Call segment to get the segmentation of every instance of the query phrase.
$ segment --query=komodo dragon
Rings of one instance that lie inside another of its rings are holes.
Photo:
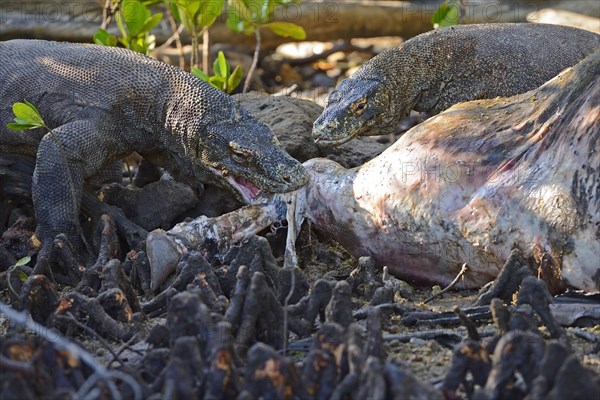
[[[473,100],[512,96],[538,87],[566,68],[574,65],[600,46],[600,35],[566,26],[521,23],[523,24],[487,24],[454,26],[433,31],[417,36],[394,48],[388,50],[371,59],[349,78],[344,80],[328,97],[326,107],[320,117],[315,121],[312,135],[316,142],[326,146],[335,146],[348,141],[357,136],[389,134],[396,130],[401,120],[413,110],[423,112],[429,116],[435,115],[457,103]]]
[[[56,234],[63,233],[76,245],[81,245],[78,214],[83,182],[101,171],[103,167],[135,151],[171,172],[177,179],[192,183],[212,183],[232,190],[237,198],[249,202],[262,190],[269,192],[285,192],[297,189],[306,181],[304,167],[283,150],[269,128],[252,117],[229,96],[182,70],[128,50],[99,46],[31,40],[14,40],[0,43],[0,153],[16,153],[37,156],[32,187],[33,202],[38,225],[37,234],[43,244],[42,253],[47,251]],[[5,125],[13,120],[12,104],[24,100],[33,103],[57,137],[68,160],[68,171],[58,143],[43,129],[18,132],[8,130]]]

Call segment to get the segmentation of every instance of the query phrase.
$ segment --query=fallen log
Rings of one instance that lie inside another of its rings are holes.
[[[381,155],[360,167],[348,170],[328,159],[312,159],[304,164],[309,176],[309,184],[290,196],[296,196],[295,220],[299,222],[306,218],[317,228],[336,240],[356,256],[370,255],[379,265],[387,265],[392,274],[415,283],[448,285],[466,262],[468,269],[457,288],[478,288],[494,278],[515,247],[520,248],[526,258],[555,291],[564,288],[565,284],[589,291],[600,291],[600,243],[596,237],[600,220],[600,153],[598,147],[600,136],[600,50],[539,88],[518,96],[459,104],[413,128]],[[172,233],[160,237],[173,240],[201,245],[204,233],[219,226],[219,217],[189,224],[179,224]],[[243,219],[256,212],[256,205],[225,215],[228,226],[234,226],[235,219]],[[286,196],[278,195],[263,209],[276,220],[283,214],[272,203],[290,203]],[[220,236],[219,242],[234,242],[230,236]],[[161,267],[150,258],[153,269]],[[147,247],[153,247],[153,241],[147,240]]]
[[[432,29],[431,18],[442,0],[383,1],[349,0],[342,1],[324,0],[307,0],[276,11],[274,20],[296,23],[305,29],[308,41],[327,41],[360,37],[398,36],[409,38]],[[105,1],[85,0],[75,2],[56,0],[24,0],[17,2],[0,2],[0,40],[19,38],[31,38],[77,42],[91,42],[102,21],[102,7]],[[567,0],[545,3],[529,0],[484,0],[476,2],[466,2],[465,13],[462,23],[525,22],[528,15],[535,20],[536,12],[542,7],[564,8],[573,11],[598,15],[597,7],[589,2]],[[254,37],[232,32],[225,24],[226,16],[222,15],[210,29],[210,42],[254,45]],[[262,41],[264,47],[269,48],[294,40],[277,36],[268,30],[263,30]],[[159,44],[164,42],[173,34],[169,25],[165,19],[153,32]],[[184,43],[191,43],[189,36],[185,31],[181,36]],[[109,28],[110,33],[119,34],[114,23]]]

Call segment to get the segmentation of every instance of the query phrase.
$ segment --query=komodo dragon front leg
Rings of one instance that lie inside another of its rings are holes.
[[[32,187],[33,202],[38,223],[37,234],[43,245],[40,257],[46,257],[55,235],[64,233],[76,249],[82,249],[83,242],[79,223],[79,204],[81,203],[82,189],[85,179],[94,175],[112,161],[119,159],[132,151],[124,142],[118,147],[119,151],[115,151],[114,141],[118,134],[118,129],[108,129],[105,123],[101,124],[93,120],[78,120],[60,126],[44,136],[39,145]]]

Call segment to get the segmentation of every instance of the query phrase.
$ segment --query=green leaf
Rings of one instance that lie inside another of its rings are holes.
[[[435,29],[442,27],[452,26],[458,24],[459,20],[459,6],[457,2],[448,0],[440,5],[432,17],[432,23]]]
[[[24,130],[45,127],[45,124],[40,114],[34,105],[25,100],[24,102],[18,102],[14,103],[12,109],[15,116],[14,122],[7,125],[8,128],[14,130]]]
[[[230,67],[227,61],[223,52],[219,51],[216,59],[213,65],[213,69],[214,75],[222,77],[225,81],[229,77],[230,71]]]
[[[243,0],[230,0],[230,4],[227,11],[228,13],[227,17],[226,24],[232,31],[249,35],[253,33],[257,26],[251,22],[250,13]]]
[[[39,128],[39,126],[37,125],[26,124],[14,123],[10,123],[6,125],[8,129],[16,131],[20,131],[34,129]]]
[[[159,24],[162,19],[163,15],[162,13],[157,13],[151,17],[146,20],[143,25],[140,32],[143,33],[148,32]]]
[[[17,118],[29,121],[43,125],[43,120],[41,116],[33,104],[25,100],[24,102],[18,102],[14,103],[12,108],[14,114]]]
[[[191,18],[194,18],[195,14],[199,12],[201,8],[201,6],[202,0],[176,0],[175,2],[178,6],[180,10],[180,12],[182,11]]]
[[[191,68],[191,72],[192,74],[206,82],[210,81],[209,80],[209,75],[197,67],[196,66],[192,66]]]
[[[440,24],[449,12],[450,11],[450,7],[446,1],[442,2],[435,12],[432,17],[432,24],[435,26]]]
[[[272,21],[273,17],[273,13],[275,9],[278,5],[282,4],[282,0],[245,0],[246,5],[250,12],[248,16],[248,20],[253,23],[257,25],[263,25]]]
[[[268,2],[268,0],[246,0],[244,1],[247,11],[242,17],[245,21],[250,22],[255,24],[259,24],[267,21],[263,21],[263,13],[265,6]]]
[[[173,4],[176,4],[179,17],[186,30],[191,33],[195,30],[195,25],[194,16],[195,12],[199,9],[199,1],[183,0],[175,0]]]
[[[225,0],[176,0],[175,2],[181,21],[188,32],[192,32],[197,28],[205,28],[211,26],[224,11]]]
[[[229,14],[228,12],[228,17],[226,20],[226,24],[228,28],[234,32],[239,33],[244,33],[248,35],[252,33],[254,31],[249,31],[249,33],[247,32],[248,30],[246,25],[243,20],[238,19],[236,13],[232,12],[230,12]]]
[[[25,256],[17,261],[14,265],[16,267],[22,266],[27,264],[31,261],[31,257],[27,256]]]
[[[242,67],[239,65],[235,67],[235,68],[229,77],[227,81],[227,93],[231,93],[238,86],[241,81],[243,77],[243,71]]]
[[[97,32],[94,34],[93,39],[94,43],[96,44],[113,47],[117,45],[117,38],[105,30],[101,28],[99,28]]]
[[[300,40],[304,40],[306,37],[306,33],[304,29],[300,26],[296,24],[288,22],[283,22],[277,21],[273,22],[262,25],[270,30],[274,33],[279,36],[284,37],[290,37],[294,39]]]
[[[172,1],[168,3],[171,10],[173,17],[177,23],[181,23],[182,21],[179,9],[178,2],[176,1]]]
[[[150,18],[150,11],[138,0],[124,0],[121,6],[121,10],[125,24],[127,28],[128,34],[131,36],[137,36],[141,32],[143,27],[146,20]]]
[[[200,0],[201,5],[199,10],[195,13],[194,18],[195,22],[198,26],[205,27],[210,27],[223,12],[224,10],[225,0]]]
[[[28,275],[24,272],[21,270],[17,270],[18,276],[19,278],[23,283],[27,281],[28,277]]]
[[[224,90],[224,88],[226,83],[225,79],[219,76],[211,76],[208,81],[211,85],[220,90]]]
[[[130,49],[139,53],[143,54],[147,54],[148,50],[144,38],[139,38],[135,39],[131,39],[129,43],[129,45]]]

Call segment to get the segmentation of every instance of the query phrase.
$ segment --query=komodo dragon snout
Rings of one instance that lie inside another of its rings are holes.
[[[314,122],[312,134],[313,140],[318,144],[324,146],[336,146],[348,141],[373,129],[381,128],[373,125],[385,123],[381,118],[381,109],[392,114],[390,99],[383,81],[375,79],[359,80],[350,78],[341,82],[337,89],[331,92],[327,99],[326,109],[320,117]]]

